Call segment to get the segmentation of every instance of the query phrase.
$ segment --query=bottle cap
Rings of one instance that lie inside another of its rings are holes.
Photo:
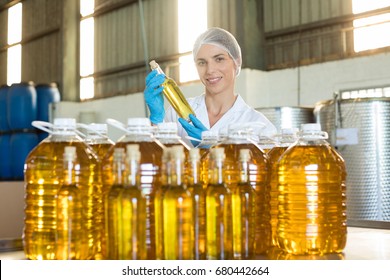
[[[107,124],[101,123],[92,123],[88,125],[88,132],[92,132],[92,133],[96,132],[102,134],[106,134],[108,130],[108,128]]]
[[[298,133],[299,129],[297,128],[281,128],[281,134],[284,135],[296,135]]]
[[[169,133],[167,132],[173,133],[177,133],[178,129],[177,123],[175,122],[164,122],[157,124],[157,128],[158,132],[162,132]]]
[[[200,149],[198,148],[192,148],[191,150],[190,148],[189,154],[189,158],[191,161],[195,161],[200,160]]]
[[[150,127],[151,125],[151,123],[149,119],[147,118],[128,118],[128,119],[127,123],[128,127],[143,127],[145,126]]]
[[[243,162],[245,162],[249,161],[251,157],[250,152],[250,150],[248,149],[240,149],[239,160]]]
[[[216,160],[223,160],[225,159],[225,155],[224,148],[220,147],[215,147],[217,148],[212,148],[210,151],[210,155],[211,159]]]
[[[208,139],[213,138],[218,139],[219,132],[210,130],[206,130],[201,133],[201,137],[202,139],[206,139],[206,138]]]
[[[139,150],[139,145],[137,144],[128,144],[127,146],[126,144],[126,149],[127,159],[130,160],[134,160],[139,161],[141,156],[141,154]]]
[[[76,155],[76,147],[74,146],[65,146],[64,151],[64,160],[67,161],[73,161],[75,160],[77,156]]]
[[[152,70],[157,69],[159,67],[158,63],[154,60],[153,60],[149,62],[149,64]]]
[[[72,118],[55,118],[54,121],[54,127],[57,128],[63,128],[76,129],[76,119]]]
[[[121,161],[123,160],[124,152],[125,154],[124,150],[126,149],[122,148],[114,148],[113,159],[115,161]]]
[[[305,123],[307,124],[302,124],[301,126],[301,130],[306,133],[307,132],[317,132],[321,131],[321,124],[317,123]]]

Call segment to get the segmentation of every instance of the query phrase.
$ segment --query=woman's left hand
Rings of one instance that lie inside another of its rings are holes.
[[[190,137],[195,138],[201,140],[201,136],[202,132],[208,130],[202,123],[201,121],[192,114],[190,114],[189,117],[192,123],[192,124],[181,118],[178,119],[180,123]],[[195,147],[201,142],[199,141],[195,141],[191,140],[192,145]]]

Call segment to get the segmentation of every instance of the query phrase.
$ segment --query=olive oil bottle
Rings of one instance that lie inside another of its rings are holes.
[[[113,163],[112,172],[113,183],[106,197],[105,207],[106,211],[105,217],[106,225],[106,255],[106,259],[116,260],[120,259],[123,240],[122,235],[122,216],[121,193],[124,189],[125,175],[125,165],[124,161],[125,153],[125,148],[115,148],[113,155]]]
[[[255,237],[255,190],[251,187],[249,176],[250,178],[251,151],[248,149],[241,149],[239,152],[239,160],[237,168],[239,172],[239,176],[237,184],[233,184],[230,189],[232,193],[232,216],[233,238],[233,251],[234,259],[253,259],[255,256],[255,249],[254,245]]]
[[[88,241],[86,231],[83,204],[83,198],[79,178],[76,170],[81,167],[77,161],[76,147],[72,146],[66,146],[64,150],[64,178],[63,183],[58,192],[57,197],[57,209],[56,252],[56,258],[60,260],[83,260],[88,258]]]
[[[210,175],[208,185],[206,191],[206,258],[210,260],[223,260],[232,259],[232,235],[231,194],[225,183],[225,171],[224,167],[225,157],[225,153],[224,148],[214,148],[210,150],[209,171]]]
[[[188,178],[188,189],[193,199],[193,216],[194,238],[194,259],[198,260],[202,260],[206,258],[206,209],[205,205],[206,195],[205,189],[200,177],[201,170],[200,161],[200,150],[197,148],[192,148],[189,153],[189,157],[187,162]]]
[[[182,92],[176,83],[172,78],[167,77],[162,85],[164,88],[163,93],[173,108],[177,113],[180,117],[190,122],[189,115],[190,114],[196,115],[193,110],[184,96]],[[156,69],[159,74],[165,74],[160,67],[156,61],[153,60],[149,63],[152,70]]]
[[[168,182],[168,186],[162,196],[163,235],[163,255],[165,260],[190,260],[194,258],[193,223],[192,225],[193,215],[193,206],[191,194],[186,188],[184,181],[185,169],[185,156],[183,147],[179,146],[174,146],[169,148],[170,164],[171,165]]]
[[[129,144],[126,148],[125,173],[124,186],[120,193],[121,213],[121,231],[120,235],[122,240],[119,258],[126,260],[143,260],[147,258],[146,243],[146,201],[139,187],[140,186],[139,165],[141,156],[138,144]]]

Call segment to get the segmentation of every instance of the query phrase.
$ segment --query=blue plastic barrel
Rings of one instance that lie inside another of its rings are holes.
[[[9,89],[7,94],[8,102],[8,109],[7,113],[8,123],[11,130],[16,130],[33,128],[31,122],[37,119],[37,94],[33,82],[28,83],[24,83],[12,84]]]
[[[8,124],[7,113],[8,109],[7,111],[8,104],[7,99],[7,95],[9,87],[6,85],[4,85],[0,87],[0,132],[3,131],[3,132],[11,130],[10,129]]]
[[[22,132],[18,133],[12,133],[10,141],[11,165],[11,174],[13,179],[18,180],[24,180],[24,164],[26,159],[28,155],[34,148],[39,142],[38,137],[36,133],[28,132]]]
[[[10,148],[10,134],[0,134],[0,180],[8,180],[12,178],[11,167],[11,162],[10,164],[11,159]]]
[[[59,91],[56,83],[52,83],[48,84],[40,84],[35,87],[36,88],[37,96],[37,119],[41,121],[43,121],[50,122],[49,115],[49,104],[52,103],[60,102],[60,93]]]

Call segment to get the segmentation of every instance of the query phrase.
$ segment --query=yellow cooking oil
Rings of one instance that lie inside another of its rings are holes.
[[[103,123],[93,123],[86,125],[82,124],[78,124],[78,126],[85,129],[85,135],[84,142],[88,145],[94,150],[97,155],[99,159],[100,169],[103,160],[110,148],[114,146],[114,142],[108,137],[108,128],[107,124]],[[104,205],[95,215],[98,224],[100,224],[101,231],[99,233],[97,253],[94,259],[103,259],[102,248],[105,246],[100,243],[104,240],[103,234],[104,236]],[[103,205],[103,195],[101,193],[100,198]]]
[[[206,194],[204,186],[200,176],[201,174],[201,162],[200,160],[201,156],[199,148],[192,148],[189,152],[189,156],[187,162],[188,186],[187,188],[191,194],[193,201],[193,217],[194,239],[194,259],[198,260],[202,260],[206,259]]]
[[[184,96],[184,95],[176,83],[171,77],[167,77],[159,65],[156,61],[153,60],[149,63],[152,70],[156,69],[159,74],[163,74],[166,78],[162,85],[164,89],[163,88],[163,93],[175,111],[177,112],[178,116],[190,122],[189,115],[190,114],[196,115],[193,110]]]
[[[165,260],[190,260],[194,258],[193,229],[192,220],[193,222],[193,206],[191,194],[187,189],[184,182],[185,168],[185,159],[184,148],[180,146],[169,147],[169,158],[170,172],[167,174],[170,179],[168,179],[168,185],[162,196],[163,236],[163,256]]]
[[[232,184],[230,188],[232,195],[232,216],[233,238],[233,253],[234,259],[253,259],[255,256],[255,249],[254,245],[255,237],[255,192],[250,182],[250,165],[252,161],[251,156],[251,151],[248,149],[239,149],[239,160],[237,166],[239,172],[239,176],[237,184]]]
[[[78,170],[80,166],[77,160],[76,147],[72,146],[66,146],[64,152],[64,174],[63,183],[60,188],[57,195],[57,214],[56,247],[56,258],[60,260],[83,260],[88,258],[88,242],[86,232],[85,221],[81,189]]]
[[[140,164],[140,188],[146,200],[146,237],[147,259],[156,259],[155,236],[154,202],[155,190],[160,186],[160,172],[162,153],[164,146],[157,140],[153,137],[153,128],[148,118],[129,118],[126,127],[126,132],[115,144],[114,148],[126,148],[126,145],[131,144],[138,144],[141,155]],[[107,191],[113,184],[112,170],[113,154],[114,149],[111,147],[103,161],[103,187],[104,195],[107,196]],[[103,252],[105,251],[103,247]]]
[[[225,153],[224,148],[214,148],[210,150],[209,169],[210,176],[206,191],[206,259],[213,260],[224,260],[233,258],[232,249],[232,237],[231,194],[225,183],[226,176],[224,167],[225,163]]]
[[[342,252],[346,244],[347,231],[346,224],[345,199],[345,186],[346,174],[344,161],[339,154],[335,152],[326,140],[327,136],[326,132],[322,132],[320,124],[303,124],[299,136],[299,140],[284,153],[278,163],[278,174],[279,204],[277,233],[278,243],[281,249],[292,255],[317,255]]]
[[[278,161],[281,156],[287,149],[290,146],[297,140],[297,136],[298,128],[282,128],[281,133],[275,136],[276,142],[275,146],[268,152],[268,155],[271,166],[271,175],[270,208],[271,218],[272,240],[272,245],[277,247],[277,237],[276,233],[278,218],[278,180],[277,165]]]
[[[122,215],[121,231],[122,243],[119,258],[125,260],[145,260],[147,256],[146,245],[146,201],[139,187],[140,186],[139,165],[141,156],[138,144],[129,144],[126,148],[125,175],[124,186],[120,195]]]
[[[265,253],[271,244],[270,206],[270,183],[271,167],[267,155],[262,149],[258,147],[253,139],[255,137],[254,132],[258,126],[257,123],[239,123],[229,125],[226,138],[213,147],[217,148],[219,147],[224,148],[226,156],[225,163],[225,183],[229,189],[238,183],[240,173],[236,163],[239,162],[240,149],[249,149],[251,153],[251,161],[249,165],[249,181],[255,192],[255,242],[254,240],[255,255],[260,255]]]
[[[88,250],[87,259],[94,259],[97,251],[97,245],[99,241],[99,225],[95,216],[96,212],[100,211],[101,203],[100,197],[101,189],[101,179],[97,156],[89,146],[85,144],[81,138],[76,135],[76,123],[75,119],[63,118],[55,118],[53,124],[47,123],[47,131],[51,128],[50,135],[36,146],[27,157],[25,163],[25,214],[23,234],[23,242],[26,258],[36,260],[52,260],[56,259],[57,202],[56,198],[59,188],[64,182],[63,154],[66,146],[71,146],[76,147],[77,158],[80,165],[77,175],[78,175],[83,204],[84,220],[88,242]]]
[[[122,237],[122,220],[123,222],[122,205],[120,195],[124,188],[125,178],[125,148],[114,148],[112,173],[113,183],[106,197],[105,202],[105,217],[106,239],[105,237],[106,245],[106,258],[112,260],[116,260],[120,259],[123,238]]]

